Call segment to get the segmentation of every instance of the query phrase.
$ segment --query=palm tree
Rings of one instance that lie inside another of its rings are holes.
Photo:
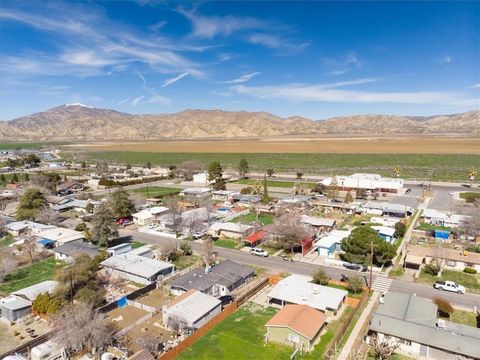
[[[402,172],[400,167],[398,166],[397,166],[393,169],[393,173],[394,173],[396,177],[400,177],[400,176]]]
[[[478,174],[477,170],[473,167],[472,167],[470,168],[469,168],[467,172],[469,180],[472,181],[474,181],[476,176],[478,175]]]

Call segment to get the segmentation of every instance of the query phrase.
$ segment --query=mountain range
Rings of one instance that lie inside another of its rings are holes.
[[[480,136],[480,110],[472,111],[459,114],[422,117],[417,116],[413,117],[389,115],[360,115],[332,118],[325,120],[313,120],[298,116],[282,118],[266,112],[250,112],[242,111],[234,112],[218,110],[187,110],[172,114],[134,115],[112,110],[95,108],[80,104],[70,104],[55,107],[46,111],[8,121],[0,122],[0,141],[87,141],[110,140],[149,140],[193,138],[242,138],[303,135],[304,136],[334,136],[357,135],[361,136],[424,135],[453,134],[467,136]]]

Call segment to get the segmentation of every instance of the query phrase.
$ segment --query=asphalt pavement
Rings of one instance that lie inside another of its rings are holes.
[[[274,272],[284,272],[310,276],[320,269],[324,270],[332,279],[339,280],[343,274],[348,277],[356,275],[363,276],[367,285],[369,281],[369,273],[356,272],[345,269],[315,265],[296,261],[294,262],[288,262],[279,257],[262,257],[254,256],[249,253],[237,250],[227,249],[219,247],[214,247],[219,257],[241,263],[253,266],[266,268]],[[419,296],[429,298],[433,298],[439,296],[448,300],[454,305],[471,308],[475,306],[480,310],[480,295],[466,294],[465,295],[439,291],[430,286],[420,284],[403,280],[392,280],[389,291],[399,292],[411,294],[414,293]],[[153,234],[141,233],[130,230],[120,230],[120,236],[129,236],[138,241],[146,243],[160,245],[163,243],[172,241],[172,239],[159,236]],[[192,248],[198,252],[203,244],[192,242]],[[375,275],[372,280],[375,281]]]

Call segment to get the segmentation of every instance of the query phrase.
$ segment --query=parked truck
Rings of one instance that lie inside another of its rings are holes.
[[[461,294],[465,294],[465,287],[454,282],[450,281],[436,281],[433,285],[435,289],[447,291],[454,292]]]

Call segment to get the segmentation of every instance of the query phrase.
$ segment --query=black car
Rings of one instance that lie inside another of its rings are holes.
[[[218,298],[221,302],[221,304],[222,308],[231,303],[235,300],[234,299],[231,295],[223,295],[225,296],[221,296]]]
[[[343,266],[348,269],[351,270],[358,271],[362,269],[362,266],[358,264],[348,263],[343,263]]]

